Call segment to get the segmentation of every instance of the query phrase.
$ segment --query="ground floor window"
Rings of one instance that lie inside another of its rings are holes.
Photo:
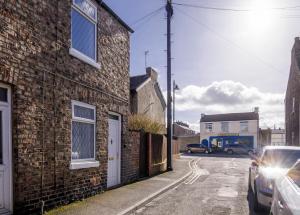
[[[72,101],[72,160],[82,160],[95,159],[95,141],[96,113],[95,115],[96,110],[95,106],[75,101]]]

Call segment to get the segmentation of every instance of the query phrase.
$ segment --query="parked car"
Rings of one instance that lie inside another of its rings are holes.
[[[252,154],[254,153],[254,149],[243,144],[228,144],[224,146],[224,152],[227,152],[229,154],[234,154],[232,153],[241,154]]]
[[[186,149],[188,153],[196,153],[203,152],[207,154],[212,152],[211,149],[206,146],[202,144],[188,144],[186,148],[188,149]]]
[[[270,209],[272,203],[273,191],[273,184],[275,180],[281,177],[287,173],[288,169],[292,167],[295,162],[300,158],[300,147],[284,146],[266,146],[262,151],[261,155],[254,160],[251,165],[249,171],[249,189],[253,192],[254,196],[254,210],[259,211],[263,208]]]
[[[271,215],[299,215],[300,213],[300,160],[298,160],[298,162],[290,169],[286,175],[279,179],[274,183],[274,192],[272,205],[271,210]]]

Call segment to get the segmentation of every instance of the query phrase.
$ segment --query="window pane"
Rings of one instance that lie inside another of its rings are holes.
[[[229,123],[227,122],[222,122],[221,125],[223,133],[224,132],[228,132],[229,130]]]
[[[96,10],[94,6],[87,1],[85,0],[76,0],[74,1],[77,6],[87,15],[93,19],[96,20]]]
[[[248,131],[248,122],[240,122],[240,130],[246,132]]]
[[[94,158],[94,124],[83,123],[79,122],[73,122],[72,125],[72,159],[85,159]]]
[[[95,31],[96,27],[95,24],[90,21],[74,9],[72,9],[72,47],[82,53],[91,58],[95,60],[96,59],[95,52],[96,48],[95,39]]]
[[[0,110],[0,164],[3,164],[3,133],[2,128],[3,130],[2,123],[2,113]]]
[[[74,105],[74,116],[77,117],[93,120],[95,120],[94,111],[94,109],[92,109],[80,106]]]
[[[115,120],[119,120],[119,117],[117,115],[113,115],[109,114],[109,119]]]
[[[8,102],[8,92],[7,88],[1,88],[0,86],[0,101],[3,102]]]

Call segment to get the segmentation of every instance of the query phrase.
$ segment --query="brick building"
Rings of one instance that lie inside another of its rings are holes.
[[[177,121],[178,122],[174,122],[173,127],[173,136],[178,137],[191,136],[195,136],[196,132],[192,129],[189,126],[189,125],[183,122]]]
[[[299,132],[300,128],[299,126],[300,114],[299,116],[300,108],[300,71],[300,39],[297,37],[295,40],[294,46],[292,50],[290,73],[286,92],[285,103],[285,110],[286,132],[286,145],[291,145],[300,146]]]
[[[161,90],[157,79],[158,75],[154,68],[148,67],[146,70],[146,74],[137,76],[130,77],[130,92],[131,100],[130,104],[131,108],[131,114],[141,114],[146,116],[155,121],[165,125],[165,119],[166,103]]]
[[[127,119],[129,112],[129,51],[130,35],[133,31],[105,4],[98,0],[73,0],[65,1],[53,0],[31,1],[0,0],[0,141],[0,213],[29,214],[38,213],[49,208],[100,193],[109,187],[128,182],[136,176],[127,166],[131,159],[128,155],[132,150],[128,138]]]

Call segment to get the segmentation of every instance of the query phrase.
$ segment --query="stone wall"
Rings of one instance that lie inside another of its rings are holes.
[[[93,195],[106,189],[107,163],[108,111],[116,112],[122,115],[122,160],[129,160],[125,157],[128,136],[127,125],[127,119],[129,112],[129,32],[109,13],[98,5],[98,47],[97,54],[101,67],[97,69],[69,55],[70,41],[70,21],[71,1],[46,0],[40,1],[28,1],[0,0],[0,82],[12,86],[13,152],[14,167],[13,171],[14,201],[14,213],[19,214],[38,213],[44,200],[46,209]],[[81,101],[96,106],[97,123],[96,132],[96,158],[100,163],[100,167],[76,170],[70,170],[71,152],[71,100]],[[123,162],[121,175],[125,175]]]
[[[286,131],[286,145],[293,145],[300,146],[300,136],[299,132],[300,128],[299,123],[300,125],[300,115],[299,117],[300,109],[300,99],[299,95],[300,89],[300,68],[299,70],[300,64],[300,39],[296,37],[294,46],[292,52],[290,74],[287,88],[285,102],[285,109]],[[294,104],[294,112],[293,109],[293,98],[295,99]]]
[[[151,77],[151,81],[145,84],[142,88],[138,90],[134,96],[132,96],[133,104],[133,106],[135,106],[138,108],[132,108],[133,113],[143,114],[144,115],[157,122],[163,124],[161,125],[165,125],[165,117],[166,109],[165,105],[162,104],[160,98],[159,98],[155,89],[155,85],[157,85],[158,84],[156,79]]]

